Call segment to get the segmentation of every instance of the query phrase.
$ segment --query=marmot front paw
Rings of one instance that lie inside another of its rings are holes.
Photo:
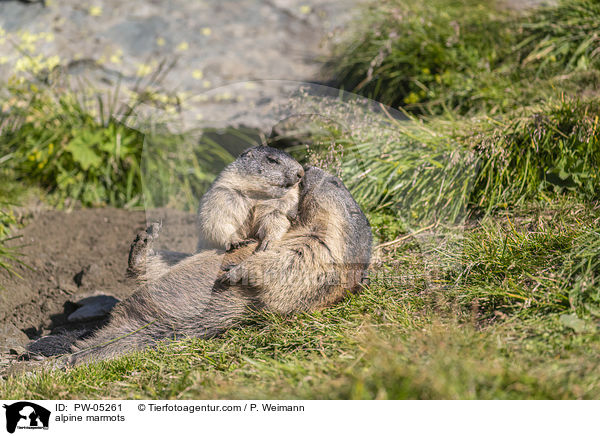
[[[226,251],[231,251],[245,246],[256,241],[253,239],[243,239],[245,240],[240,240],[232,242],[228,244],[226,244]]]

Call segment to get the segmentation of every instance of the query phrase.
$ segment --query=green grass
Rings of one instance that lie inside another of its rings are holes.
[[[23,378],[11,378],[4,383],[0,392],[4,398],[161,398],[166,399],[259,398],[384,399],[508,399],[529,398],[550,399],[598,398],[600,387],[594,361],[599,349],[598,336],[577,334],[553,320],[535,327],[536,334],[545,335],[536,340],[507,325],[500,331],[490,331],[436,322],[423,330],[404,330],[396,325],[389,335],[371,332],[364,324],[352,340],[337,337],[335,329],[323,329],[322,319],[294,319],[294,325],[307,329],[316,343],[306,340],[306,332],[287,325],[239,331],[209,343],[197,340],[187,341],[142,354],[135,354],[114,362],[77,369],[64,373],[44,374]],[[539,343],[556,340],[558,344],[544,347]]]
[[[581,101],[564,99],[555,103],[548,103],[540,109],[514,113],[502,120],[494,120],[491,127],[477,126],[477,130],[473,129],[464,140],[473,144],[482,159],[482,167],[475,186],[473,198],[477,205],[489,209],[504,204],[519,204],[526,200],[548,197],[553,194],[571,193],[588,200],[600,199],[600,183],[597,169],[600,162],[599,100]]]
[[[466,235],[461,260],[464,267],[455,278],[453,293],[459,303],[467,307],[477,307],[480,319],[493,319],[517,313],[530,316],[574,310],[581,314],[594,312],[598,289],[588,294],[594,287],[594,281],[600,270],[598,266],[598,253],[594,251],[598,233],[598,215],[590,212],[586,207],[570,200],[559,205],[546,204],[521,210],[516,216],[509,213],[502,218],[486,218],[475,228]],[[592,245],[591,249],[581,244],[583,240]],[[581,283],[583,287],[573,287],[574,283]]]
[[[594,202],[600,200],[600,181],[597,169],[600,164],[600,99],[595,97],[582,100],[564,95],[558,100],[551,99],[541,104],[517,110],[501,116],[460,117],[450,120],[433,117],[418,118],[410,115],[407,121],[391,120],[389,113],[371,114],[349,119],[355,126],[351,133],[343,131],[325,117],[317,122],[310,155],[304,159],[322,165],[341,175],[353,195],[364,210],[387,214],[402,220],[405,229],[417,229],[434,222],[445,224],[461,223],[469,214],[489,213],[533,201],[546,201],[563,196],[570,196],[582,201]],[[340,103],[337,114],[343,121],[345,113],[354,113],[356,102]],[[292,148],[299,158],[303,156],[305,146]],[[329,111],[333,103],[315,103],[316,107],[327,105]]]
[[[487,75],[500,64],[509,51],[513,35],[506,27],[510,17],[488,6],[488,2],[473,0],[461,3],[444,0],[426,2],[410,1],[389,1],[373,3],[354,28],[359,29],[349,35],[349,41],[338,48],[339,54],[332,67],[336,77],[350,90],[361,93],[391,106],[421,107],[425,101],[436,111],[448,107],[455,107],[464,103],[467,109],[473,104],[472,99],[476,81],[483,81],[482,75]]]
[[[48,196],[46,200],[53,205],[61,207],[77,204],[87,207],[109,205],[117,207],[162,206],[166,204],[170,193],[176,190],[182,198],[181,202],[195,208],[198,197],[207,187],[218,169],[231,160],[231,156],[221,148],[201,140],[191,132],[182,133],[170,131],[162,120],[139,120],[131,127],[121,123],[121,119],[128,120],[139,101],[129,106],[117,106],[117,96],[90,95],[82,97],[71,92],[25,84],[10,88],[13,98],[21,102],[2,115],[0,137],[4,175],[26,185],[35,185],[45,190]],[[187,177],[174,186],[173,174],[183,174]]]
[[[465,233],[465,248],[452,253],[462,258],[459,278],[448,271],[433,272],[424,267],[422,247],[409,241],[399,246],[386,248],[370,287],[335,307],[316,313],[299,314],[288,318],[258,313],[248,326],[213,340],[187,340],[119,359],[62,372],[45,371],[34,375],[11,377],[0,383],[0,396],[8,398],[343,398],[557,398],[597,398],[600,394],[600,373],[596,370],[595,357],[600,350],[597,320],[585,309],[578,317],[573,310],[596,304],[585,294],[575,297],[567,292],[573,279],[582,273],[582,264],[593,268],[592,278],[600,273],[596,251],[581,253],[576,241],[591,234],[577,224],[582,221],[598,224],[598,215],[591,214],[586,205],[565,201],[545,206],[531,205],[529,209],[506,211],[502,217],[490,218]]]
[[[600,59],[597,48],[600,25],[600,8],[595,0],[563,1],[556,6],[520,13],[512,12],[493,2],[474,0],[459,2],[444,0],[417,1],[385,0],[371,5],[350,29],[345,41],[337,47],[337,56],[329,70],[345,88],[395,107],[401,106],[416,113],[438,114],[450,111],[464,114],[484,111],[488,114],[500,113],[541,101],[549,95],[557,96],[566,88],[580,91],[587,86],[578,73],[596,74]]]
[[[580,0],[576,1],[563,1],[554,6],[540,8],[527,15],[518,25],[522,30],[522,34],[516,47],[520,62],[523,67],[533,66],[538,75],[562,74],[577,70],[582,71],[591,70],[600,66],[600,53],[597,49],[600,38],[599,34],[600,26],[598,19],[600,15],[600,5],[597,1],[589,0]]]

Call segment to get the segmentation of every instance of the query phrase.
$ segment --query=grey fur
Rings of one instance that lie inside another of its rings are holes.
[[[148,255],[149,275],[157,278],[143,283],[132,296],[115,307],[108,324],[89,338],[77,342],[72,349],[71,364],[111,358],[156,345],[160,341],[185,337],[210,338],[243,323],[253,311],[266,310],[281,314],[320,309],[340,301],[348,291],[357,292],[370,262],[372,238],[369,223],[357,204],[339,179],[317,168],[308,167],[301,185],[301,196],[297,223],[280,240],[274,241],[268,251],[255,252],[256,242],[229,252],[216,249],[204,250],[191,256],[180,253]]]

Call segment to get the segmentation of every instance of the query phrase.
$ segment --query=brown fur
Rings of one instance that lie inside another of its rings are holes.
[[[256,242],[229,252],[221,250],[205,250],[193,255],[159,253],[156,260],[150,256],[148,268],[159,268],[150,275],[158,278],[146,282],[128,299],[118,304],[112,313],[110,322],[92,337],[78,342],[74,345],[71,363],[76,364],[87,361],[110,358],[154,345],[160,341],[182,337],[212,337],[245,321],[250,313],[257,310],[266,310],[281,314],[320,309],[333,304],[342,299],[347,291],[355,292],[359,289],[370,260],[371,250],[371,234],[368,222],[340,180],[316,168],[308,168],[303,183],[298,223],[280,240],[273,241],[269,251],[255,252]]]

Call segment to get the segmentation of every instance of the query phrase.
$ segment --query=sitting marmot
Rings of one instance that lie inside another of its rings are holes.
[[[271,241],[278,240],[286,233],[297,213],[299,189],[298,184],[304,174],[302,166],[287,153],[277,149],[265,146],[259,146],[247,150],[223,170],[201,199],[198,214],[198,224],[200,236],[197,249],[218,248],[228,250],[239,247],[253,239],[259,240],[258,251],[267,249]]]
[[[291,223],[297,216],[299,191],[299,182],[305,173],[302,166],[287,153],[267,146],[258,146],[247,150],[223,170],[201,199],[198,214],[199,239],[196,251],[213,248],[227,250],[239,247],[255,240],[259,242],[256,251],[265,251],[271,242],[279,239],[289,230]],[[166,259],[174,263],[181,260],[180,253],[170,252],[155,253],[147,248],[160,232],[161,224],[155,223],[136,236],[129,254],[128,276],[136,277],[140,282],[155,280],[162,274],[161,261]]]

